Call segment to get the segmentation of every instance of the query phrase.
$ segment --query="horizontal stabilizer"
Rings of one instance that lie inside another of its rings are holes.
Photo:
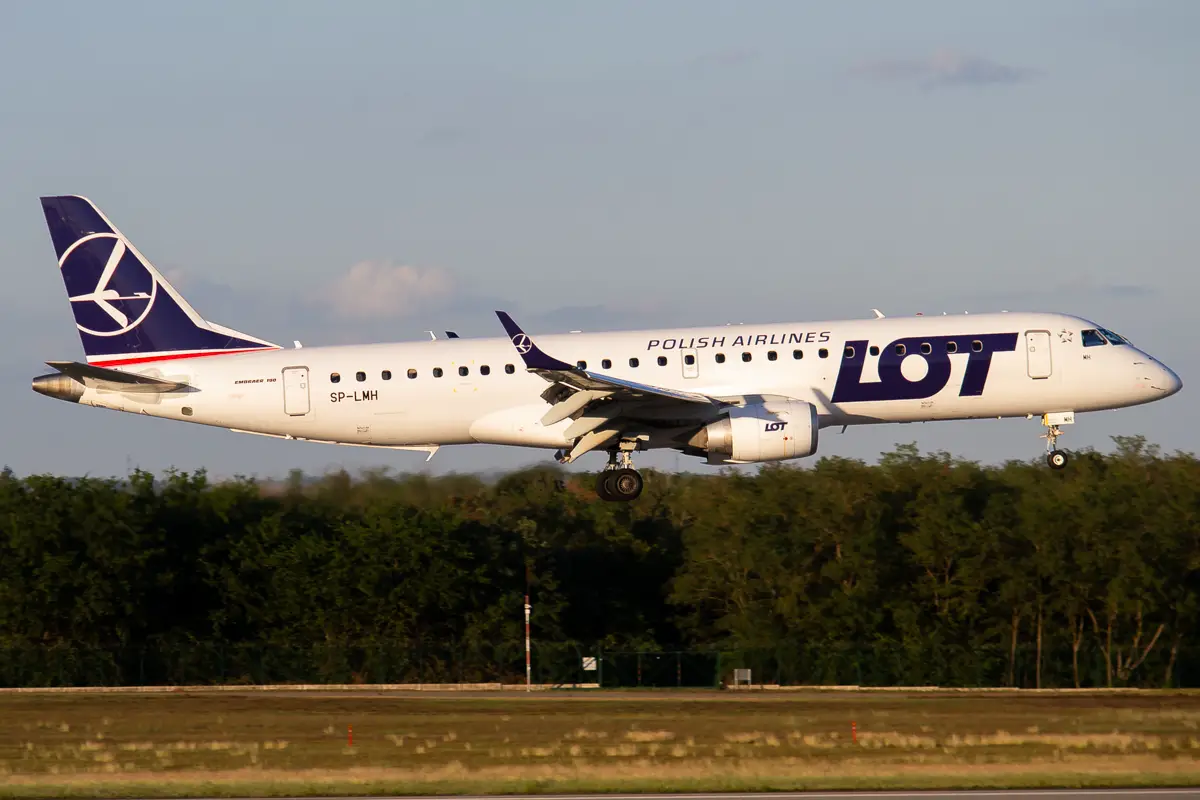
[[[191,388],[189,384],[183,382],[171,381],[75,362],[46,362],[48,366],[90,388],[129,393],[162,393]]]

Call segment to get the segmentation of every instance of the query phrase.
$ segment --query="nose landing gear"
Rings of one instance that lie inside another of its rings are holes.
[[[1057,448],[1057,440],[1064,434],[1059,426],[1074,423],[1074,412],[1059,412],[1061,413],[1044,414],[1042,418],[1042,424],[1048,431],[1040,437],[1046,439],[1047,461],[1050,468],[1056,470],[1063,470],[1069,464],[1069,457],[1067,453]]]

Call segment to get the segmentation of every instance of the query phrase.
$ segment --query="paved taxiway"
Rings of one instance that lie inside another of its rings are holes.
[[[1117,789],[993,790],[893,791],[791,792],[767,793],[696,793],[558,794],[480,796],[476,795],[383,797],[373,797],[368,800],[866,800],[870,798],[884,798],[891,800],[1120,800],[1145,797],[1155,800],[1200,800],[1200,787],[1169,789]],[[274,800],[347,800],[347,798],[277,798]],[[260,800],[255,797],[242,800]]]

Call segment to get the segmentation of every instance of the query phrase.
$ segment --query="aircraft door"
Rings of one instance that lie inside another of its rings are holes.
[[[699,369],[697,351],[689,348],[681,350],[682,373],[684,378],[691,379],[697,378],[699,374]]]
[[[1052,362],[1050,333],[1046,331],[1027,331],[1025,337],[1028,371],[1029,376],[1034,379],[1045,379],[1050,377],[1052,373]]]
[[[310,410],[309,377],[309,371],[307,367],[287,367],[283,371],[284,405],[285,413],[290,416],[302,416],[308,414]]]

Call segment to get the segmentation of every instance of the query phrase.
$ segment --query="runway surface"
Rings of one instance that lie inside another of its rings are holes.
[[[885,798],[889,800],[954,800],[959,798],[974,800],[1120,800],[1127,798],[1144,797],[1166,800],[1200,799],[1200,787],[1170,789],[1097,789],[890,791],[792,792],[766,793],[671,793],[488,795],[461,795],[382,797],[374,797],[369,800],[847,800],[873,798]],[[274,798],[274,800],[348,800],[342,798]],[[241,800],[261,800],[258,798],[244,798]]]

